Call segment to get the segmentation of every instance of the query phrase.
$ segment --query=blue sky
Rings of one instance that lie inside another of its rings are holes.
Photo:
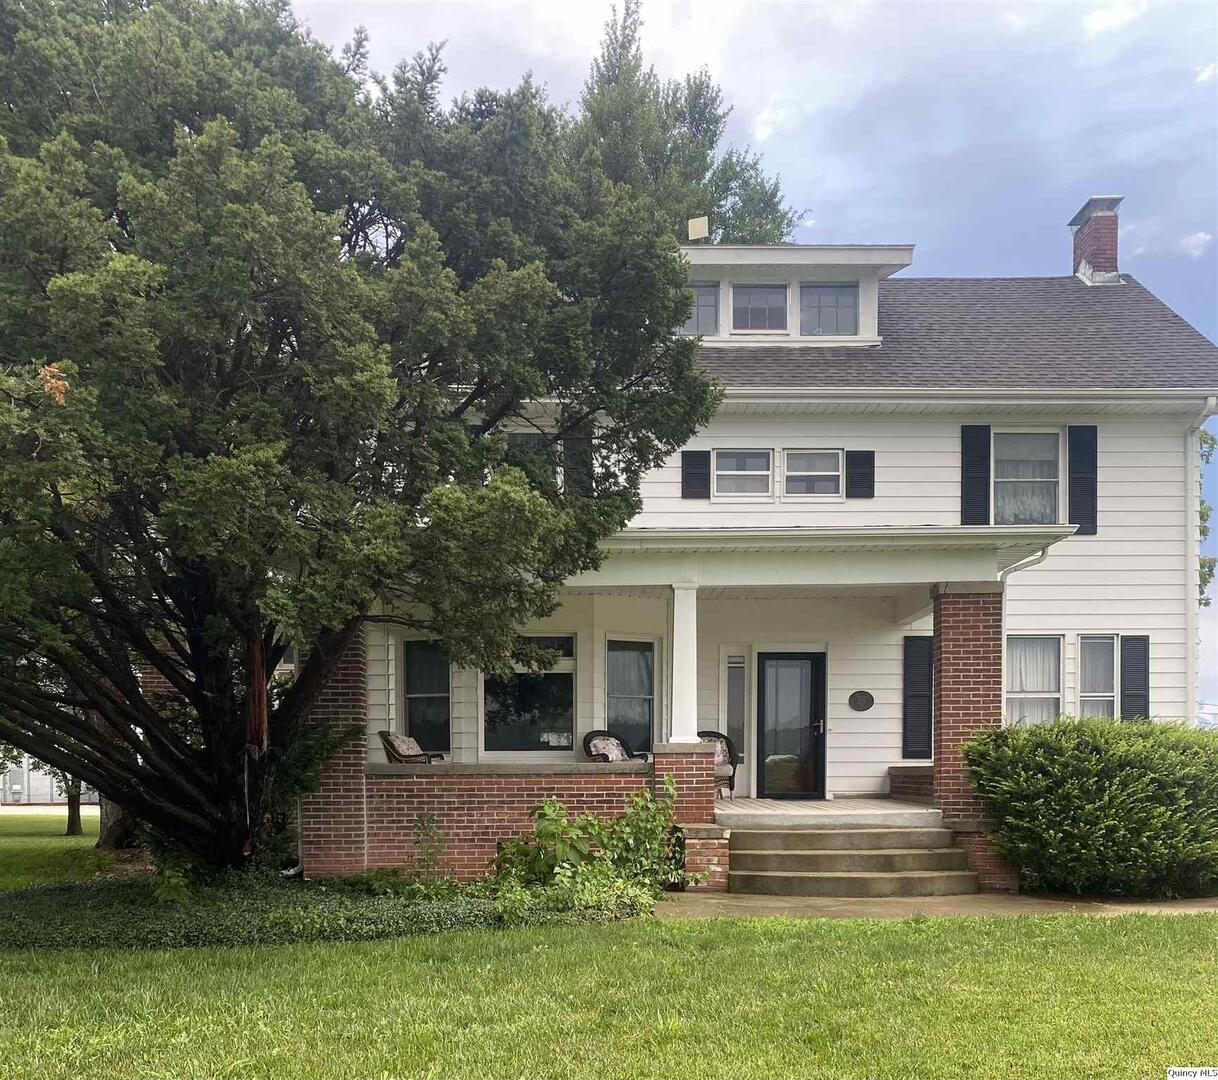
[[[762,153],[770,170],[780,173],[790,203],[807,211],[795,238],[803,242],[916,243],[912,274],[1002,276],[1070,273],[1070,238],[1065,224],[1089,194],[1122,194],[1120,264],[1213,340],[1218,337],[1218,5],[1209,0],[1044,0],[1040,2],[817,2],[813,0],[644,0],[643,48],[661,76],[677,76],[705,65],[734,109],[727,138]],[[445,40],[450,95],[481,85],[509,86],[529,70],[559,103],[576,100],[611,6],[599,0],[446,0],[442,3],[294,0],[294,8],[320,39],[338,48],[361,23],[370,30],[372,66],[383,73],[431,41]],[[1202,616],[1202,700],[1218,703],[1218,600]],[[1206,497],[1218,505],[1218,462],[1205,476]],[[1218,530],[1205,547],[1218,554]]]

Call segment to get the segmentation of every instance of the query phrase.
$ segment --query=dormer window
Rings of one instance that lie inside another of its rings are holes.
[[[858,332],[858,284],[802,284],[800,290],[800,334],[806,336],[855,336]]]
[[[719,314],[719,284],[715,282],[695,282],[689,285],[694,297],[693,311],[690,318],[681,329],[682,334],[690,336],[714,336],[718,334]]]
[[[738,332],[783,331],[787,330],[787,286],[783,284],[770,285],[734,285],[733,290],[733,330]]]

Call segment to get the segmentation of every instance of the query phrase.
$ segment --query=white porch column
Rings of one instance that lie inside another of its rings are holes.
[[[671,726],[669,743],[697,743],[697,586],[692,584],[673,584],[673,596]]]

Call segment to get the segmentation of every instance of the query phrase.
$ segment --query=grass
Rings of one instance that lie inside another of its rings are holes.
[[[1168,1065],[1214,1065],[1218,1036],[1218,915],[903,920],[645,920],[611,926],[461,933],[374,943],[163,952],[0,952],[0,1076],[46,1080],[89,1077],[260,1080],[487,1076],[498,1078],[786,1077],[863,1078],[1162,1078]]]
[[[82,813],[84,836],[65,837],[66,809],[42,814],[0,813],[0,890],[37,884],[66,882],[87,878],[109,865],[112,859],[109,853],[94,850],[98,832],[98,818],[96,814]]]

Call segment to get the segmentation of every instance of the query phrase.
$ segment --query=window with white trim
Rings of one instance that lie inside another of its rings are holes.
[[[718,282],[693,282],[689,287],[693,295],[693,309],[690,317],[681,329],[681,333],[690,336],[714,336],[718,334],[719,314],[719,298],[720,288]]]
[[[784,284],[750,285],[733,285],[733,331],[785,331],[787,327],[787,304],[788,286]]]
[[[743,755],[747,746],[748,717],[749,709],[747,656],[742,653],[730,653],[726,659],[726,694],[725,703],[726,723],[725,732],[732,741],[738,755]]]
[[[768,496],[772,494],[772,452],[767,449],[761,450],[732,449],[714,451],[714,495],[719,496]]]
[[[653,641],[608,639],[607,644],[606,669],[606,729],[616,735],[634,752],[651,753],[655,714],[655,645]]]
[[[428,641],[409,641],[403,641],[403,718],[404,734],[415,739],[424,751],[446,753],[450,752],[450,672],[449,665],[437,643]]]
[[[839,450],[784,450],[783,489],[784,495],[794,497],[822,496],[826,497],[841,496],[843,488],[843,452]]]
[[[1061,638],[1054,636],[1008,636],[1006,640],[1006,691],[1005,718],[1008,723],[1021,726],[1055,720],[1061,713]]]
[[[1086,716],[1117,718],[1118,657],[1117,635],[1079,635],[1079,715]]]
[[[800,333],[804,336],[826,335],[839,336],[853,336],[858,334],[858,286],[853,284],[802,284],[800,288]]]
[[[570,635],[530,636],[532,643],[540,648],[556,650],[558,658],[546,672],[532,673],[521,669],[507,678],[487,674],[483,680],[484,714],[484,749],[489,752],[571,752],[574,746],[575,704],[575,637]]]
[[[998,525],[1021,525],[1054,524],[1059,521],[1061,432],[1007,431],[993,433],[993,524]]]

